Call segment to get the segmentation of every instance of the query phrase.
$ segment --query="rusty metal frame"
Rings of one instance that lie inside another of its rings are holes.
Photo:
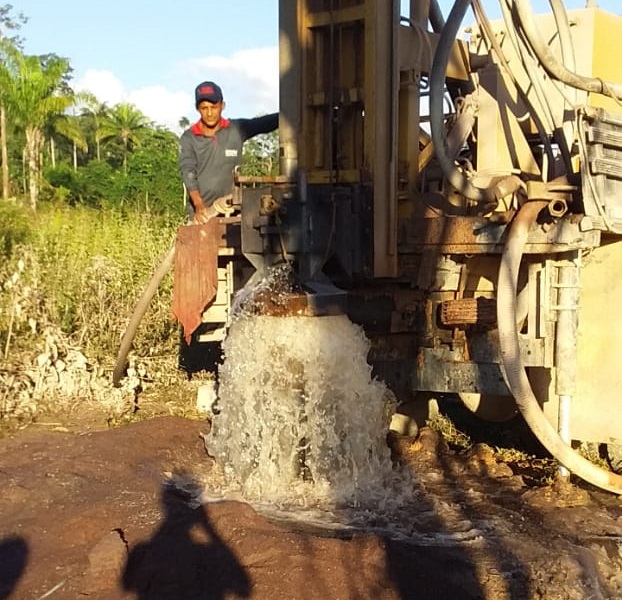
[[[339,183],[371,185],[373,197],[373,276],[390,277],[397,275],[397,140],[399,68],[398,54],[399,4],[397,0],[280,0],[281,138],[281,167],[293,177],[296,169],[303,170],[309,185]],[[342,116],[338,142],[334,121],[336,105]]]

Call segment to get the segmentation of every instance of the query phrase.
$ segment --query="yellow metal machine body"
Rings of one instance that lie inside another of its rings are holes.
[[[281,176],[258,189],[258,182],[239,180],[232,208],[237,211],[241,254],[259,273],[285,259],[299,270],[301,288],[321,297],[333,285],[348,298],[344,310],[364,327],[372,342],[370,364],[404,402],[422,392],[459,395],[472,410],[501,418],[514,414],[517,404],[529,422],[530,396],[535,396],[549,424],[567,446],[579,439],[610,445],[622,444],[622,420],[618,390],[622,388],[622,369],[618,369],[619,329],[615,309],[622,296],[617,274],[622,270],[622,62],[609,53],[614,40],[622,39],[622,18],[594,8],[534,16],[526,0],[499,0],[505,19],[489,22],[479,3],[457,0],[445,21],[435,0],[411,0],[408,14],[401,15],[398,0],[280,0],[280,116]],[[466,10],[472,3],[475,17],[465,36]],[[596,485],[618,491],[619,482],[597,481]],[[504,289],[507,272],[515,288],[509,295]],[[322,314],[322,302],[312,303],[311,314]],[[526,213],[539,207],[532,223]]]

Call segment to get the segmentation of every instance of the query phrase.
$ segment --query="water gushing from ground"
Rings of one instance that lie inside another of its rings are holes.
[[[293,291],[287,270],[275,271],[255,289],[238,298],[237,313],[223,344],[225,360],[219,372],[219,413],[214,419],[205,444],[220,468],[220,481],[216,482],[212,471],[211,482],[199,501],[233,498],[247,501],[266,516],[331,531],[342,528],[373,531],[422,544],[455,545],[482,539],[480,530],[462,516],[459,508],[433,499],[425,500],[425,481],[411,471],[393,466],[386,437],[396,401],[384,383],[374,378],[367,360],[370,343],[362,329],[344,315],[320,317],[269,316],[260,314],[267,304],[286,306],[287,295]],[[441,521],[446,527],[438,531]]]
[[[238,490],[246,500],[264,502],[286,507],[324,507],[357,506],[383,493],[382,480],[391,475],[390,451],[385,440],[394,404],[392,396],[383,383],[371,377],[371,368],[366,360],[369,343],[362,330],[345,316],[311,317],[278,317],[247,314],[236,318],[224,343],[225,362],[220,371],[219,401],[220,413],[214,420],[212,430],[207,442],[210,452],[223,467],[226,486],[229,490]]]

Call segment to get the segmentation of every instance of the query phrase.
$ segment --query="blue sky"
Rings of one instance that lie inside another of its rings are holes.
[[[228,117],[249,116],[278,110],[278,0],[188,1],[107,0],[101,3],[82,0],[7,0],[13,4],[14,12],[22,12],[29,20],[21,29],[26,52],[36,54],[52,52],[68,58],[74,70],[74,88],[89,89],[101,100],[113,104],[122,101],[132,102],[154,121],[173,127],[183,115],[192,120],[196,118],[192,95],[195,84],[210,78],[221,84],[225,94]],[[616,14],[622,13],[619,0],[598,0],[599,7]],[[483,0],[491,19],[499,16],[498,1]],[[549,4],[547,0],[531,0],[534,12],[547,12]],[[565,0],[566,8],[582,8],[587,0]],[[449,0],[439,0],[446,17],[452,4]],[[407,15],[409,2],[402,1],[403,13]]]

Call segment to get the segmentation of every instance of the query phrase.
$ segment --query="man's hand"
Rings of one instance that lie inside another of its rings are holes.
[[[207,206],[204,204],[202,204],[195,209],[195,213],[193,221],[194,224],[204,224],[219,214],[213,206]]]
[[[196,224],[206,223],[214,217],[220,215],[226,215],[231,213],[233,209],[231,207],[232,194],[227,194],[229,195],[222,196],[214,200],[212,204],[208,206],[201,202],[195,210],[195,217],[193,221]]]
[[[193,190],[188,193],[194,209],[194,217],[192,221],[193,224],[199,224],[206,223],[217,213],[210,207],[205,204],[201,196],[197,190]]]

